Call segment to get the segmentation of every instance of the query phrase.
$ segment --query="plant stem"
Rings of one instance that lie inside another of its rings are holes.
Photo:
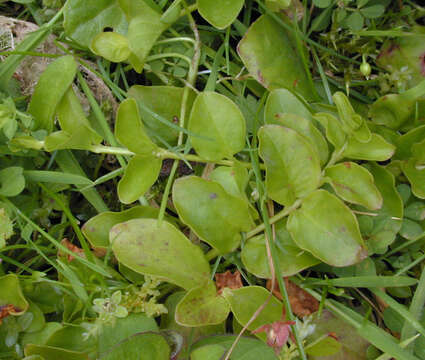
[[[302,202],[299,198],[294,204],[289,207],[285,208],[281,211],[272,217],[269,218],[269,224],[271,225],[282,219],[287,216],[294,211],[301,205]],[[264,231],[266,227],[265,223],[263,223],[258,226],[246,234],[246,238],[248,239]]]
[[[190,65],[186,84],[183,91],[182,102],[179,123],[180,128],[185,129],[185,117],[190,90],[194,87],[197,75],[201,53],[201,45],[200,36],[195,22],[191,14],[191,9],[183,0],[191,28],[194,34],[195,41],[194,48],[194,53]],[[169,195],[176,171],[180,160],[176,159],[173,164],[163,195],[158,216],[158,225],[160,226],[164,216]],[[184,134],[181,130],[179,133],[177,145],[180,146],[183,144],[183,138]]]

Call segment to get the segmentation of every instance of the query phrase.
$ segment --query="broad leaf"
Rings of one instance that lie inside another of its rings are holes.
[[[412,156],[412,146],[417,143],[421,142],[425,137],[425,125],[421,125],[423,126],[416,127],[399,137],[396,142],[397,148],[395,156],[396,159],[407,160]]]
[[[28,111],[34,118],[34,130],[44,129],[51,133],[54,123],[54,116],[58,105],[73,82],[77,69],[77,64],[72,55],[68,55],[59,58],[49,64],[40,77],[35,89],[28,107]]]
[[[146,133],[142,122],[140,116],[137,103],[134,99],[127,99],[121,103],[118,109],[115,125],[115,135],[119,142],[125,146],[131,151],[137,154],[151,155],[157,148]]]
[[[148,191],[158,178],[162,164],[162,160],[155,156],[148,156],[136,155],[131,159],[126,168],[123,176],[118,185],[118,194],[120,201],[126,204],[129,204],[137,200]]]
[[[66,2],[64,16],[64,26],[66,35],[80,44],[88,48],[90,46],[92,39],[106,28],[112,28],[116,33],[124,34],[128,25],[124,14],[119,5],[117,0],[98,0],[94,1],[78,0],[70,0]]]
[[[425,199],[425,168],[417,168],[416,164],[417,160],[414,158],[409,160],[402,163],[402,168],[403,172],[408,179],[412,187],[412,191],[414,195],[421,199]]]
[[[110,240],[112,244],[112,249],[119,262],[139,273],[157,276],[186,289],[190,289],[201,285],[210,279],[210,270],[209,265],[199,247],[191,243],[183,234],[172,225],[164,221],[159,225],[157,220],[151,219],[134,219],[123,223],[115,225],[110,232]]]
[[[194,327],[219,324],[225,321],[228,315],[230,310],[228,302],[221,296],[217,294],[215,283],[213,281],[209,281],[208,283],[192,289],[184,296],[177,306],[175,316],[176,322],[184,326]]]
[[[220,360],[225,352],[225,351],[229,350],[236,338],[236,335],[218,335],[220,336],[215,336],[204,338],[192,345],[191,360]],[[231,358],[233,360],[256,360],[260,359],[265,360],[278,360],[272,348],[268,346],[263,342],[257,339],[249,337],[242,337],[238,340],[237,344],[233,350]]]
[[[198,10],[202,17],[215,27],[219,29],[223,29],[231,25],[238,15],[242,8],[245,0],[197,0]]]
[[[323,165],[327,162],[329,153],[328,149],[328,145],[325,139],[322,134],[313,124],[311,118],[305,118],[298,115],[292,114],[278,114],[275,117],[275,124],[281,125],[292,129],[299,133],[309,140],[311,145],[313,146],[319,156],[320,160],[320,164]]]
[[[287,227],[292,237],[299,247],[308,251],[324,262],[330,265],[342,267],[351,265],[359,262],[367,256],[367,252],[364,246],[364,242],[361,236],[358,223],[355,216],[345,204],[335,196],[324,190],[317,190],[305,198],[301,208],[291,213],[288,220]]]
[[[169,86],[149,86],[135,85],[130,88],[128,92],[129,97],[133,98],[138,102],[140,114],[147,132],[155,142],[162,145],[164,141],[172,145],[176,143],[178,136],[178,129],[171,127],[177,121],[180,116],[182,100],[184,88]],[[194,100],[196,95],[194,91],[190,91],[187,102],[186,117],[188,117]],[[154,117],[152,112],[162,117],[166,122],[163,122]],[[152,111],[148,112],[146,108]]]
[[[314,99],[314,89],[311,88],[304,68],[295,46],[286,32],[277,22],[267,15],[263,15],[251,25],[244,37],[238,45],[238,52],[243,62],[251,74],[260,84],[269,89],[286,88],[292,91],[298,92],[307,99]]]
[[[276,123],[274,118],[278,117],[278,114],[293,114],[298,115],[306,119],[310,120],[312,117],[311,113],[304,103],[300,100],[292,93],[286,89],[276,89],[271,91],[267,98],[265,106],[264,114],[265,124],[272,124]]]
[[[193,105],[189,122],[189,130],[197,136],[190,136],[190,140],[197,153],[202,157],[208,160],[220,160],[224,158],[232,158],[234,154],[242,150],[245,144],[246,128],[245,120],[239,108],[230,99],[223,95],[209,91],[200,93],[197,97]]]
[[[101,247],[106,249],[109,245],[109,233],[111,228],[115,225],[132,219],[143,218],[157,218],[159,211],[158,209],[145,206],[136,206],[121,212],[111,212],[109,211],[101,213],[93,217],[83,225],[82,230],[83,233],[93,247],[97,248]]]
[[[276,248],[280,266],[280,272],[282,277],[291,276],[307,268],[320,263],[320,261],[304,250],[301,249],[295,244],[286,228],[286,221],[279,221],[275,226],[276,239],[275,240]],[[241,252],[241,259],[248,271],[258,277],[266,279],[271,278],[270,266],[266,246],[266,240],[264,235],[260,235],[247,240]]]
[[[23,167],[9,167],[4,169],[0,170],[0,196],[11,197],[19,195],[25,188],[25,178],[23,174]]]
[[[225,254],[234,250],[238,247],[241,240],[241,232],[249,231],[254,225],[249,212],[248,206],[246,202],[227,193],[220,184],[212,181],[208,181],[198,177],[192,176],[178,179],[174,184],[173,189],[173,201],[180,218],[187,225],[203,240],[219,251],[220,254]]]
[[[320,185],[321,177],[320,161],[317,153],[313,147],[306,138],[289,128],[277,125],[266,125],[261,128],[258,133],[260,142],[259,149],[260,155],[266,166],[266,186],[268,196],[275,201],[283,205],[290,205],[298,198],[303,197],[314,190]]]
[[[64,360],[88,360],[89,358],[87,354],[78,352],[71,351],[53,347],[40,345],[28,344],[25,348],[25,356],[40,355],[43,360],[55,360],[59,359]]]
[[[98,358],[101,360],[110,360],[133,359],[165,360],[170,360],[170,347],[165,337],[157,333],[137,333],[121,342],[111,349],[111,350]]]
[[[95,36],[92,41],[90,46],[90,50],[97,55],[101,56],[108,60],[112,62],[122,62],[128,59],[131,53],[129,46],[129,42],[126,36],[113,32],[102,32]]]
[[[271,294],[264,288],[259,286],[248,286],[233,290],[226,288],[223,291],[223,295],[229,303],[232,311],[238,322],[244,327],[261,305],[264,305]],[[283,305],[276,297],[272,296],[264,308],[251,324],[247,328],[252,331],[265,324],[268,324],[282,319],[282,315]],[[264,338],[264,334],[257,334],[260,338]]]
[[[365,168],[353,162],[345,162],[327,168],[325,173],[330,179],[330,183],[334,189],[337,195],[346,201],[364,206],[372,210],[376,210],[381,208],[383,202],[383,198],[374,183],[373,175]]]
[[[29,305],[23,294],[20,286],[18,277],[14,274],[10,274],[0,277],[0,287],[2,290],[0,296],[0,308],[8,305],[12,305],[9,314],[12,315],[20,315],[24,313],[28,309]]]
[[[395,151],[395,146],[389,143],[381,136],[376,134],[372,134],[371,140],[367,143],[363,143],[357,140],[353,137],[349,139],[348,143],[343,153],[343,156],[348,158],[362,160],[379,161],[383,161],[387,160],[391,158]]]
[[[325,129],[326,133],[326,137],[331,144],[335,146],[335,150],[340,150],[344,145],[347,139],[347,137],[344,131],[340,122],[336,117],[329,113],[316,113],[314,117]]]

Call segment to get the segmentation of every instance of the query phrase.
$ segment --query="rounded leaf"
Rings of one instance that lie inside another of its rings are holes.
[[[181,325],[186,326],[193,327],[219,324],[225,321],[229,313],[230,309],[228,302],[221,296],[217,294],[215,283],[210,280],[207,284],[191,289],[183,298],[177,306],[175,316],[176,322]]]
[[[0,170],[0,196],[11,197],[19,195],[25,188],[25,178],[23,174],[23,167],[9,167],[4,169]]]
[[[190,116],[189,125],[189,129],[194,135],[190,136],[190,140],[197,153],[202,157],[208,160],[216,161],[225,158],[232,158],[234,154],[242,150],[245,146],[246,124],[243,115],[238,106],[225,96],[217,93],[207,91],[199,94],[194,102]]]
[[[138,106],[134,99],[127,99],[121,103],[118,109],[115,125],[115,135],[118,141],[125,146],[131,151],[137,154],[151,154],[158,147],[154,144],[146,133],[140,117]]]
[[[197,0],[198,10],[202,17],[215,27],[219,29],[223,29],[227,27],[232,24],[237,17],[243,6],[245,0]]]
[[[360,232],[356,217],[344,203],[335,196],[324,190],[317,190],[305,198],[301,208],[290,214],[288,221],[287,228],[292,237],[299,247],[308,251],[316,257],[326,263],[330,265],[339,267],[352,265],[359,262],[365,258],[367,254]]]
[[[129,204],[139,199],[154,184],[158,177],[162,166],[162,160],[154,156],[147,156],[137,155],[132,158],[126,167],[124,175],[118,184],[118,194],[120,201],[126,204]]]
[[[271,91],[267,98],[265,106],[264,114],[265,124],[272,124],[276,123],[275,119],[278,114],[295,114],[300,116],[306,119],[311,119],[312,117],[311,113],[301,100],[300,100],[292,93],[286,89],[276,89]]]
[[[254,225],[250,215],[247,202],[239,198],[233,196],[226,192],[221,185],[213,181],[210,181],[194,176],[177,179],[173,188],[173,201],[180,218],[187,225],[203,240],[219,251],[220,254],[225,254],[234,250],[239,246],[241,239],[241,232],[249,231]]]
[[[372,210],[376,210],[381,208],[383,201],[383,199],[379,191],[375,185],[373,175],[365,168],[353,162],[345,162],[327,168],[325,173],[330,179],[330,183],[338,196],[339,196],[346,201],[364,206]]]
[[[402,168],[403,172],[408,179],[412,187],[412,191],[414,195],[421,199],[425,199],[425,169],[418,169],[416,166],[417,159],[413,158],[409,160],[402,163]]]
[[[320,161],[317,153],[307,139],[293,130],[289,128],[277,125],[266,125],[261,128],[258,133],[259,139],[259,152],[261,157],[264,161],[266,168],[266,185],[268,197],[282,205],[291,205],[296,199],[304,196],[313,191],[320,185],[321,175]]]
[[[348,158],[361,160],[378,161],[383,161],[387,160],[391,158],[395,151],[395,146],[389,143],[381,136],[377,134],[373,133],[369,142],[365,143],[359,141],[353,137],[350,138],[344,151],[343,156]]]
[[[92,52],[112,62],[122,62],[126,60],[130,56],[131,52],[129,48],[129,44],[128,39],[124,36],[120,34],[113,32],[102,32],[93,38],[90,48]]]
[[[10,309],[9,314],[14,315],[20,315],[24,313],[28,309],[29,305],[27,301],[23,295],[20,285],[18,277],[14,274],[9,274],[4,276],[0,277],[0,287],[2,290],[0,293],[0,307],[2,308],[9,305],[12,305]]]
[[[201,285],[210,279],[210,267],[200,248],[192,243],[177,229],[172,225],[164,221],[159,225],[157,219],[134,219],[115,225],[110,232],[110,240],[113,252],[119,261],[129,268],[139,273],[157,276],[186,289],[190,289]]]

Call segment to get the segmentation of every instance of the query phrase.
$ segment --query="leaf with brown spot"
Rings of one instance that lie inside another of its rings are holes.
[[[232,274],[229,270],[224,273],[221,273],[215,274],[216,285],[218,293],[218,294],[222,294],[221,293],[224,288],[237,289],[243,287],[242,281],[241,280],[241,276],[240,272],[237,270]]]
[[[85,257],[84,252],[84,250],[73,244],[66,238],[64,238],[61,242],[61,244],[65,246],[66,248],[70,250],[78,256]],[[67,260],[70,262],[75,259],[75,256],[70,255],[66,255],[60,251],[59,251],[58,255],[61,256],[66,256]]]

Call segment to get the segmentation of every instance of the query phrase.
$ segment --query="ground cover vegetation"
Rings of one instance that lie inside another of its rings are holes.
[[[425,232],[425,9],[419,1],[359,0],[0,0],[0,341],[0,358],[36,360],[77,359],[306,360],[425,359]]]

